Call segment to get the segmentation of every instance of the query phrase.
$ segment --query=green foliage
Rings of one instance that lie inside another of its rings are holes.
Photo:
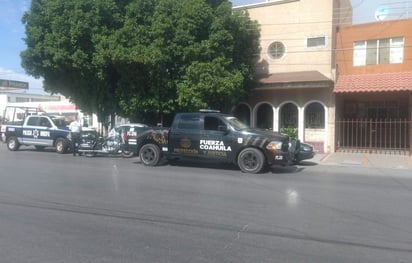
[[[289,136],[290,136],[291,139],[297,139],[298,137],[298,130],[297,128],[287,127],[282,127],[281,129],[280,127],[280,132]]]
[[[60,93],[68,97],[85,111],[99,113],[102,119],[113,113],[125,116],[150,116],[182,110],[195,110],[205,107],[227,109],[246,97],[254,86],[253,67],[259,53],[259,30],[256,22],[251,21],[246,13],[233,11],[230,1],[224,0],[64,0],[32,0],[30,10],[26,12],[22,20],[26,27],[26,39],[27,49],[21,53],[22,64],[26,72],[36,77],[43,77],[46,89],[51,92]]]

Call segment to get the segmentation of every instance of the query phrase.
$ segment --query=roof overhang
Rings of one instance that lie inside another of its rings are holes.
[[[258,77],[259,85],[255,90],[280,89],[287,89],[310,88],[329,88],[333,87],[333,81],[321,73],[317,71],[301,71],[303,72],[298,72],[276,73]]]
[[[353,75],[339,75],[334,89],[334,93],[353,93],[384,92],[407,91],[412,91],[412,72],[390,72],[388,73],[365,74]]]

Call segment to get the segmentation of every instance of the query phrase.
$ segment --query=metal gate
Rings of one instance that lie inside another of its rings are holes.
[[[367,120],[363,119],[336,120],[336,133],[337,151],[342,151],[346,150],[357,151],[382,152],[389,152],[387,151],[412,154],[412,148],[411,144],[412,138],[412,120],[393,119],[377,120],[371,119]]]

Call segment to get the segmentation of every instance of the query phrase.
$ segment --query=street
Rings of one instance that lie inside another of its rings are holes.
[[[186,164],[145,167],[135,158],[127,159],[103,156],[91,158],[60,154],[48,150],[41,152],[22,147],[20,151],[12,152],[1,142],[0,150],[0,257],[2,262],[14,263],[31,262],[45,263],[68,262],[236,262],[352,262],[410,262],[412,257],[412,176],[408,170],[397,169],[377,169],[355,166],[335,166],[306,162],[302,165],[288,168],[277,168],[259,175],[243,174],[235,167],[226,165]]]

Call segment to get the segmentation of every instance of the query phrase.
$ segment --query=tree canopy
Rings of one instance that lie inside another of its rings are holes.
[[[22,65],[26,72],[36,77],[43,77],[45,89],[50,92],[63,94],[68,97],[84,111],[96,113],[102,118],[115,113],[127,117],[155,116],[159,114],[185,110],[195,110],[206,107],[225,109],[234,105],[246,97],[254,85],[253,67],[259,54],[259,29],[257,23],[249,19],[247,13],[233,11],[231,3],[225,0],[32,0],[31,7],[25,14],[22,20],[26,28],[26,39],[27,49],[21,53]]]

